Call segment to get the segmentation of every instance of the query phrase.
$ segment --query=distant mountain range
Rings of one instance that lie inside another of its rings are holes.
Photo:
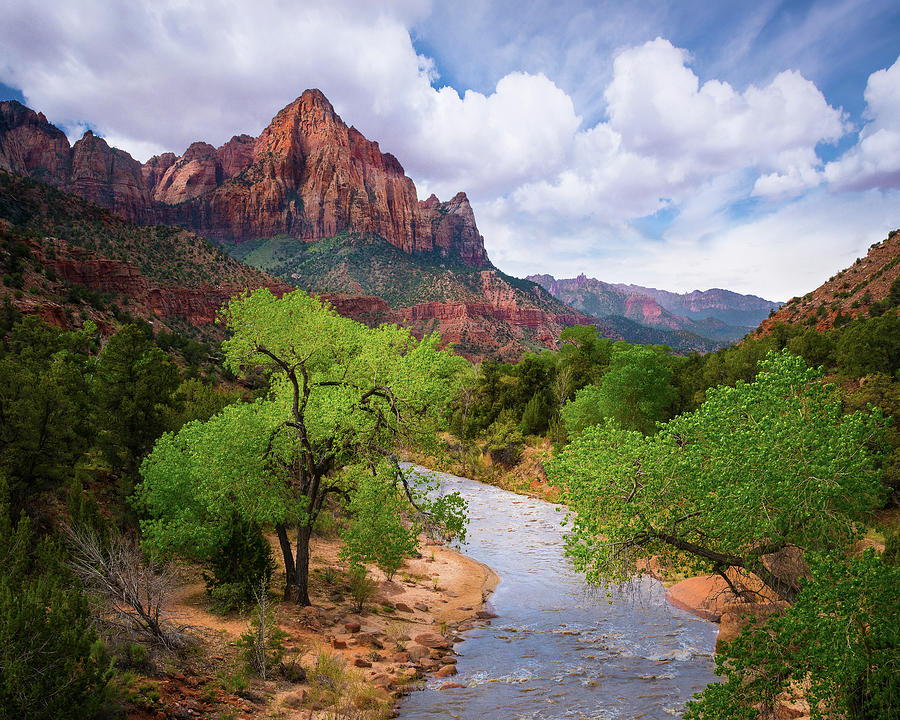
[[[678,350],[696,350],[705,351],[735,342],[751,331],[765,318],[782,304],[751,295],[743,295],[726,290],[714,289],[681,294],[635,285],[612,284],[582,275],[569,279],[558,279],[545,274],[528,276],[529,280],[536,282],[565,303],[622,330],[626,327],[622,318],[643,329],[655,331],[655,339],[642,341],[665,343]],[[632,329],[624,334],[634,336],[640,330]]]

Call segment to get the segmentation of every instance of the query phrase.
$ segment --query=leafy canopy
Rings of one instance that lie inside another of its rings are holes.
[[[574,518],[568,549],[576,565],[591,581],[626,580],[638,571],[638,558],[654,555],[689,564],[695,570],[724,572],[728,568],[754,572],[782,598],[792,600],[795,592],[766,571],[760,556],[791,546],[814,551],[845,547],[858,535],[856,523],[878,504],[882,491],[874,454],[868,449],[881,431],[881,412],[842,414],[840,400],[802,360],[785,352],[768,355],[755,382],[711,390],[705,403],[695,412],[680,415],[661,427],[657,435],[649,437],[619,428],[613,421],[586,429],[547,467],[550,481],[562,487]]]
[[[349,500],[355,492],[360,470],[386,474],[421,511],[428,511],[424,499],[417,497],[397,464],[397,453],[407,446],[433,447],[444,419],[443,406],[456,390],[458,373],[466,361],[438,348],[439,338],[433,335],[417,341],[408,330],[389,325],[373,329],[345,318],[299,290],[277,299],[265,288],[232,300],[223,316],[234,336],[223,344],[227,364],[235,373],[263,369],[271,375],[271,391],[264,400],[230,405],[206,422],[187,423],[179,433],[163,435],[141,468],[144,481],[139,496],[153,517],[142,525],[147,538],[159,546],[206,556],[221,542],[229,518],[237,514],[260,525],[274,524],[279,534],[290,586],[295,567],[285,528],[294,525],[298,530],[296,558],[301,601],[305,601],[305,580],[308,567],[308,538],[313,522],[330,494]]]

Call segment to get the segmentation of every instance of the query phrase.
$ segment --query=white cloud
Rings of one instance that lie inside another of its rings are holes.
[[[865,116],[869,121],[859,133],[858,143],[850,149],[841,157],[825,166],[824,175],[831,187],[838,190],[861,190],[873,188],[900,188],[900,56],[897,60],[890,68],[880,70],[870,75],[865,92],[867,108]]]
[[[547,268],[679,289],[735,282],[734,288],[785,295],[797,256],[786,249],[795,243],[833,274],[839,245],[837,230],[848,233],[845,247],[855,246],[858,234],[831,210],[842,207],[871,242],[885,234],[896,193],[841,195],[829,207],[822,183],[839,192],[900,187],[900,62],[871,75],[866,89],[867,121],[854,148],[824,167],[815,148],[839,140],[848,132],[847,118],[803,74],[781,67],[747,87],[699,77],[689,52],[662,38],[623,48],[610,63],[579,26],[601,11],[575,13],[561,34],[574,40],[561,62],[550,57],[555,45],[546,40],[535,45],[541,62],[515,64],[529,38],[516,36],[517,22],[504,25],[507,39],[492,60],[505,73],[481,92],[441,86],[435,61],[417,52],[409,30],[430,17],[428,2],[339,0],[326,6],[269,0],[220,6],[177,0],[85,0],[79,3],[13,3],[0,26],[0,79],[23,90],[29,104],[78,137],[86,125],[142,160],[164,149],[180,153],[195,139],[220,144],[239,132],[258,134],[277,111],[308,87],[320,87],[346,121],[398,157],[424,196],[433,191],[445,199],[461,189],[470,194],[493,261],[505,269],[524,274]],[[796,237],[804,208],[834,222],[805,227],[827,239],[818,253]],[[663,210],[675,220],[647,240],[636,221]],[[753,258],[778,257],[771,282],[739,269],[759,266]],[[630,10],[615,11],[605,38],[624,37]],[[740,203],[760,203],[752,218],[731,212]],[[757,33],[775,10],[765,7],[751,24]],[[465,48],[478,49],[482,39],[466,36]],[[586,126],[578,108],[588,108],[592,120]],[[555,65],[565,79],[540,69]],[[874,222],[885,223],[872,239]]]
[[[502,258],[505,271],[520,275],[546,272],[559,277],[573,277],[582,272],[609,282],[627,282],[682,292],[720,287],[782,301],[809,291],[865,253],[870,245],[885,238],[890,230],[900,226],[895,210],[900,204],[900,191],[880,192],[876,190],[836,196],[822,188],[790,203],[761,209],[755,214],[738,221],[706,216],[698,212],[696,231],[673,231],[660,240],[647,239],[630,227],[604,227],[583,219],[559,225],[553,244],[543,242],[545,227],[529,218],[509,217],[493,206],[475,207],[492,257]],[[712,232],[702,232],[705,223]],[[715,195],[715,187],[705,191]],[[528,247],[527,256],[520,250]]]

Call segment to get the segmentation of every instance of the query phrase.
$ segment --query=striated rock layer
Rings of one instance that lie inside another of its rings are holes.
[[[14,101],[0,103],[0,168],[37,179],[83,197],[134,222],[177,224],[216,241],[240,242],[248,239],[286,234],[301,240],[316,240],[346,231],[377,234],[407,253],[432,253],[476,267],[491,267],[468,200],[462,191],[445,203],[432,196],[419,202],[414,184],[393,155],[381,152],[378,145],[344,123],[320,90],[309,90],[278,113],[258,138],[239,134],[217,149],[205,142],[194,142],[180,158],[171,153],[153,157],[142,165],[89,131],[70,149],[66,136],[39,114]]]

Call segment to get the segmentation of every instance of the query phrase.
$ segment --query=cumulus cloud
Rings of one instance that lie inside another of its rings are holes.
[[[787,67],[744,87],[697,75],[689,52],[662,37],[621,49],[611,62],[585,64],[578,90],[570,90],[577,75],[569,67],[564,83],[530,65],[508,71],[480,92],[455,88],[442,80],[434,60],[416,50],[410,30],[429,16],[429,4],[413,0],[336,0],[325,6],[274,0],[218,5],[177,0],[86,0],[76,4],[18,3],[7,9],[0,31],[0,80],[23,90],[27,101],[76,138],[88,126],[142,160],[165,149],[180,153],[195,139],[220,144],[236,133],[258,134],[278,111],[307,87],[320,87],[344,119],[397,156],[424,195],[433,191],[444,199],[462,189],[470,195],[491,256],[502,268],[524,274],[552,266],[579,272],[595,261],[598,277],[648,283],[635,270],[661,275],[665,267],[684,268],[685,277],[696,277],[695,268],[712,269],[703,252],[728,265],[723,238],[738,244],[746,239],[735,228],[774,233],[796,230],[785,214],[825,181],[831,190],[852,191],[900,187],[900,62],[871,76],[865,93],[868,111],[857,145],[824,168],[816,147],[842,139],[849,130],[848,120],[807,77]],[[734,216],[735,205],[764,204],[750,219]],[[641,219],[664,217],[652,234],[641,229]],[[762,224],[769,215],[784,222]],[[667,288],[684,285],[672,277]],[[773,250],[762,242],[759,253]]]
[[[865,92],[867,123],[859,133],[858,142],[841,157],[825,166],[824,175],[831,187],[838,190],[863,190],[873,188],[900,188],[900,56],[890,68],[880,70],[870,75]]]

